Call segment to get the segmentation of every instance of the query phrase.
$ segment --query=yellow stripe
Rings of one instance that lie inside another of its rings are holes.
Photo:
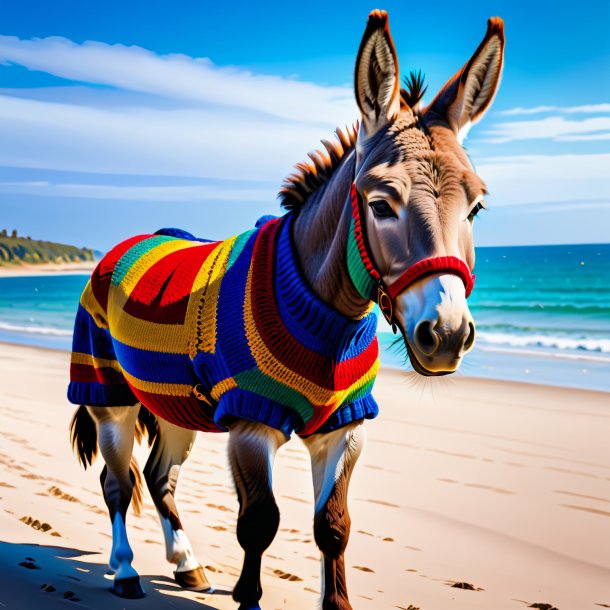
[[[276,359],[271,353],[258,332],[253,316],[251,296],[252,264],[251,264],[246,284],[246,290],[244,306],[244,318],[246,335],[251,352],[259,369],[268,376],[302,394],[314,405],[324,407],[334,405],[339,406],[348,394],[369,382],[376,374],[378,366],[378,360],[364,375],[345,390],[330,390],[322,387],[303,377]]]
[[[89,280],[80,297],[80,304],[91,316],[97,327],[107,329],[108,327],[106,316],[104,310],[97,300],[92,290],[91,280]]]
[[[157,382],[151,382],[142,380],[135,377],[126,372],[124,372],[125,379],[128,381],[129,385],[136,389],[149,393],[168,396],[183,397],[189,397],[192,392],[193,386],[185,384],[180,384]]]
[[[203,297],[207,288],[209,280],[215,269],[214,263],[218,257],[218,251],[224,248],[225,242],[222,242],[219,247],[215,248],[206,259],[196,277],[189,298],[184,324],[168,324],[158,323],[142,320],[124,311],[124,307],[129,295],[123,291],[123,281],[119,287],[111,286],[111,293],[108,305],[108,316],[112,336],[121,342],[132,347],[145,350],[178,354],[187,354],[193,359],[197,352],[194,337],[197,331],[197,308]],[[153,265],[159,259],[147,258],[147,264]],[[157,252],[172,241],[155,248],[152,252]],[[187,244],[192,247],[190,243],[180,239],[182,244]],[[137,282],[134,278],[129,278],[130,283]],[[164,247],[165,255],[170,253]],[[206,310],[209,304],[206,297]],[[182,248],[173,248],[177,251]]]
[[[215,401],[218,401],[222,395],[226,392],[230,390],[238,387],[236,382],[233,377],[229,377],[222,380],[214,385],[210,393],[212,397]]]
[[[117,360],[106,359],[95,357],[89,354],[77,352],[72,352],[71,359],[72,364],[93,366],[98,369],[101,368],[110,368],[115,370],[120,373],[123,372],[121,367]]]
[[[215,353],[217,336],[216,329],[218,296],[222,280],[225,274],[229,257],[237,237],[232,237],[222,242],[216,250],[208,256],[197,277],[189,304],[185,325],[193,331],[192,338],[189,344],[188,353],[191,358],[195,357],[198,351],[210,353]],[[199,321],[197,313],[201,309],[201,318]]]
[[[186,354],[190,335],[192,330],[181,324],[160,324],[139,319],[123,311],[114,300],[109,302],[108,313],[111,335],[117,340],[129,346],[144,350],[180,354]]]

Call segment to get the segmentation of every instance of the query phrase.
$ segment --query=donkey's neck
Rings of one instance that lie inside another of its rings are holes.
[[[307,201],[300,209],[294,224],[294,240],[297,256],[305,277],[315,294],[330,306],[349,318],[360,318],[368,309],[371,304],[358,293],[349,275],[346,256],[348,235],[351,219],[351,209],[349,203],[349,197],[355,169],[356,155],[353,149],[344,159],[328,181],[309,197]]]

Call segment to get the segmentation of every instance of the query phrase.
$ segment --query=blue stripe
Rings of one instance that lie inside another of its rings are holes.
[[[315,432],[320,433],[329,432],[343,427],[352,422],[364,419],[373,419],[378,416],[379,409],[377,403],[370,393],[345,406],[343,406],[333,413],[330,416]]]
[[[217,306],[217,352],[225,361],[228,369],[233,376],[241,372],[257,367],[246,338],[244,318],[244,302],[248,274],[253,254],[254,245],[259,230],[252,233],[241,253],[227,271],[221,283]]]
[[[365,350],[375,337],[377,325],[377,315],[373,312],[361,320],[355,320],[344,316],[319,299],[308,285],[296,260],[291,234],[292,215],[288,215],[281,229],[278,239],[275,266],[277,270],[275,284],[276,299],[279,314],[283,323],[293,337],[308,349],[340,362],[357,356]]]
[[[246,235],[248,241],[244,244],[235,244],[232,250],[232,255],[237,245],[240,249],[238,255],[230,261],[231,265],[226,271],[222,279],[218,296],[216,328],[217,335],[215,353],[199,352],[193,360],[193,366],[200,380],[210,389],[217,383],[240,372],[256,367],[245,335],[244,324],[244,298],[248,272],[258,229],[239,235],[238,240]]]
[[[302,427],[303,423],[299,415],[290,408],[259,395],[236,387],[222,395],[214,415],[214,422],[223,429],[227,430],[229,425],[236,419],[243,419],[263,423],[282,432],[288,439],[296,428]]]
[[[95,357],[112,360],[116,360],[116,356],[113,348],[112,341],[109,330],[105,328],[99,328],[96,324],[92,317],[84,307],[79,304],[76,316],[73,338],[72,351],[82,353],[89,354]]]
[[[190,358],[187,354],[176,354],[146,350],[133,347],[114,339],[113,344],[119,362],[124,371],[142,381],[165,383],[190,384],[195,385],[197,381]]]

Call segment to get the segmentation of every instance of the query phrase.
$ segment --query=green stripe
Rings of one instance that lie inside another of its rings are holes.
[[[306,424],[313,416],[314,410],[309,401],[299,392],[279,382],[257,369],[251,369],[233,376],[239,388],[258,394],[294,410],[299,414]]]
[[[257,230],[253,229],[242,233],[237,236],[230,253],[226,269],[227,271],[233,264],[237,259],[242,252],[252,234]]]
[[[376,282],[370,275],[365,266],[359,251],[355,235],[355,228],[354,221],[352,218],[348,235],[347,250],[347,266],[350,277],[354,285],[361,296],[366,299],[376,301]]]
[[[118,286],[132,267],[140,258],[158,246],[171,240],[177,239],[175,237],[159,235],[148,238],[137,243],[124,253],[115,266],[112,276],[111,283]]]
[[[349,393],[342,402],[340,406],[351,403],[360,398],[371,393],[375,378],[365,384],[356,388]]]

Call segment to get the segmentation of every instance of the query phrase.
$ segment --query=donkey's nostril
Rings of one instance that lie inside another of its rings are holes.
[[[463,349],[466,351],[470,350],[474,343],[476,334],[474,324],[472,320],[471,320],[468,325],[469,330],[469,334],[465,341]]]
[[[440,342],[438,334],[434,331],[432,322],[427,320],[421,322],[415,327],[414,339],[417,345],[422,352],[428,355],[430,355],[436,351]]]

